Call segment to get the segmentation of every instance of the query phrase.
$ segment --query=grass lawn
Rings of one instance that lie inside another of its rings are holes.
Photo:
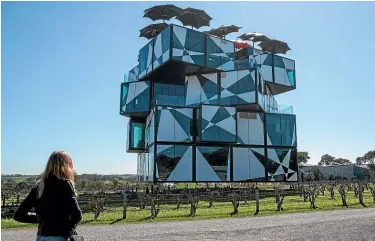
[[[146,207],[143,211],[138,208],[128,208],[127,220],[122,220],[122,207],[109,207],[102,213],[96,221],[93,221],[93,213],[85,213],[83,216],[82,225],[113,224],[121,224],[147,222],[170,221],[177,221],[220,218],[224,218],[231,217],[230,213],[234,210],[230,202],[214,202],[214,207],[208,209],[208,202],[200,201],[197,210],[195,218],[188,217],[190,210],[190,205],[181,205],[179,210],[176,210],[176,205],[161,205],[159,214],[154,220],[150,220],[150,207]],[[284,210],[280,212],[276,212],[276,207],[275,198],[266,198],[260,200],[260,211],[259,216],[280,214],[287,213],[293,213],[308,212],[328,210],[340,210],[359,208],[364,208],[359,203],[358,198],[355,197],[353,192],[347,193],[347,200],[348,208],[342,206],[340,195],[336,192],[334,200],[330,199],[329,192],[325,192],[325,196],[319,195],[316,200],[316,205],[317,209],[310,209],[310,202],[303,202],[303,197],[297,196],[286,196],[283,205]],[[239,214],[232,217],[242,217],[253,216],[255,211],[255,201],[251,201],[246,204],[240,201]],[[1,223],[1,229],[35,227],[35,225],[19,223],[11,219],[3,219]],[[365,189],[364,196],[364,203],[369,207],[375,208],[373,199],[369,191]]]

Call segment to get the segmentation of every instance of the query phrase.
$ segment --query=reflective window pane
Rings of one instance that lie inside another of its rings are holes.
[[[272,145],[277,146],[281,146],[282,144],[282,139],[281,120],[281,115],[277,114],[272,114],[268,113],[266,114],[267,130],[267,145],[272,146]]]
[[[157,166],[157,181],[192,181],[192,146],[172,145],[157,145],[157,154],[156,158]]]
[[[196,175],[197,181],[229,181],[230,179],[229,157],[229,147],[214,147],[198,146],[196,150]]]
[[[293,148],[294,149],[284,148],[267,148],[267,152],[268,156],[267,164],[268,180],[271,181],[282,181],[280,182],[289,181],[297,181],[297,150]]]

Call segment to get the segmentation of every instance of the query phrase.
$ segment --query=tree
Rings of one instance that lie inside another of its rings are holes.
[[[359,166],[367,166],[367,167],[369,170],[369,171],[370,172],[366,173],[368,177],[371,177],[371,175],[370,171],[373,172],[375,172],[375,150],[371,151],[368,151],[365,155],[361,157],[357,157],[356,160],[356,164]]]
[[[320,181],[324,179],[324,176],[321,171],[317,166],[315,166],[310,170],[313,172],[314,176],[314,181]]]
[[[318,164],[319,166],[326,165],[330,165],[334,162],[335,158],[327,154],[326,154],[322,156],[321,159]]]
[[[375,150],[373,151],[368,151],[365,155],[361,157],[357,157],[356,160],[356,164],[360,166],[367,164],[375,164]]]
[[[342,158],[338,158],[334,160],[334,163],[336,163],[332,165],[342,165],[351,164],[350,160]]]
[[[87,180],[83,179],[81,182],[80,187],[81,189],[85,189],[87,186]]]
[[[340,165],[351,164],[350,160],[342,158],[336,158],[327,154],[326,154],[322,156],[321,159],[318,164],[319,166],[326,165]]]
[[[308,152],[297,152],[297,156],[298,164],[306,164],[310,158],[308,154]]]
[[[120,183],[118,179],[116,178],[115,178],[111,181],[112,183],[112,185],[114,189],[117,189]]]

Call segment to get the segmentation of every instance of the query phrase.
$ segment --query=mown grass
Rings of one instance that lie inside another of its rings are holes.
[[[195,217],[188,217],[190,208],[190,205],[181,205],[179,210],[176,210],[176,205],[161,205],[159,215],[153,220],[150,219],[150,206],[142,210],[138,208],[129,208],[127,214],[127,219],[122,221],[122,207],[109,207],[102,213],[96,221],[93,221],[93,213],[85,213],[83,216],[82,225],[115,224],[167,221],[177,221],[205,219],[226,218],[231,217],[230,213],[234,210],[230,202],[214,202],[214,207],[208,208],[208,202],[200,201],[198,207],[197,212]],[[316,209],[310,209],[310,202],[303,202],[303,197],[297,196],[286,196],[284,200],[283,211],[277,212],[276,207],[275,198],[265,198],[260,200],[260,212],[258,216],[292,213],[311,212],[329,210],[341,210],[363,208],[352,191],[347,194],[347,203],[349,207],[343,207],[341,201],[341,197],[336,193],[335,197],[332,201],[328,192],[326,192],[325,196],[319,195],[316,201]],[[248,201],[246,205],[242,200],[239,207],[239,214],[232,217],[241,217],[254,216],[255,208],[255,201]],[[11,219],[2,219],[1,226],[2,229],[19,228],[36,227],[32,224],[25,224],[19,223]],[[374,202],[370,192],[366,190],[364,193],[364,202],[366,206],[375,208]]]

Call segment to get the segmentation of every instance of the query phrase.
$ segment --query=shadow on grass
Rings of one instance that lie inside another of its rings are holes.
[[[362,203],[360,203],[363,207],[367,208],[366,204]]]
[[[147,221],[151,220],[151,216],[147,216],[149,217],[142,218],[137,221]]]
[[[88,224],[93,222],[95,220],[93,219],[89,219],[91,220],[86,220],[81,222],[81,224]]]
[[[126,220],[123,218],[119,218],[121,219],[118,219],[108,224],[111,225],[117,223],[123,220]]]

